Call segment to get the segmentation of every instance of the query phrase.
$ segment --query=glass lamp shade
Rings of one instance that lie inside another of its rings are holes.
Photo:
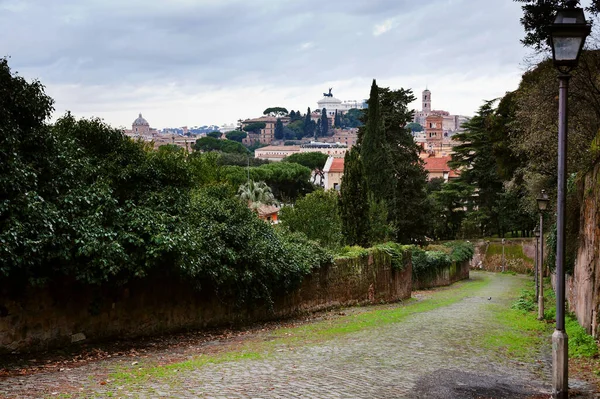
[[[552,48],[554,64],[557,67],[569,70],[577,66],[579,57],[586,38],[591,31],[591,27],[586,21],[583,9],[579,8],[559,9],[556,18],[553,24],[550,28],[550,43]]]
[[[540,197],[537,198],[538,209],[541,211],[545,211],[547,208],[549,201],[547,193],[546,194],[545,190],[542,190],[541,193]]]

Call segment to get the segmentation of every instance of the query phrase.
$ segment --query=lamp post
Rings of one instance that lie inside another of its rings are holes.
[[[504,251],[505,240],[506,239],[502,238],[502,257],[501,268],[502,274],[505,270],[505,249]]]
[[[539,294],[539,274],[538,269],[539,265],[538,258],[539,244],[540,232],[539,225],[535,225],[537,226],[534,229],[534,234],[536,238],[536,244],[534,264],[534,271],[535,293],[535,298],[538,298]]]
[[[542,190],[539,197],[536,199],[539,211],[539,227],[540,245],[539,268],[539,284],[538,307],[538,320],[544,320],[544,296],[543,281],[544,275],[543,258],[544,260],[543,251],[543,214],[546,210],[549,202],[548,196],[545,190]]]
[[[550,28],[550,42],[552,50],[554,64],[558,71],[559,88],[558,161],[557,229],[556,276],[556,328],[552,336],[553,358],[553,397],[559,399],[568,399],[568,338],[566,334],[564,317],[565,301],[565,276],[564,272],[565,250],[566,187],[567,145],[567,104],[568,84],[570,77],[570,72],[577,66],[580,54],[586,38],[591,31],[590,25],[586,22],[583,9],[574,7],[575,2],[569,2],[570,7],[558,10],[554,23]]]

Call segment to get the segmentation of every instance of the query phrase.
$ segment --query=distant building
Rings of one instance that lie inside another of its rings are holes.
[[[432,156],[424,159],[425,164],[424,167],[428,174],[428,180],[431,180],[435,178],[443,178],[445,182],[447,182],[452,179],[458,178],[460,174],[459,171],[454,170],[449,167],[447,163],[451,160],[451,156],[440,157],[436,157]]]
[[[323,184],[325,190],[331,189],[340,190],[342,177],[344,172],[344,158],[334,157],[330,156],[327,161],[324,167],[323,172],[324,175]]]
[[[333,120],[335,115],[336,111],[341,115],[345,113],[351,109],[363,109],[367,108],[366,100],[358,101],[354,100],[348,101],[342,101],[336,98],[331,95],[331,88],[329,94],[325,93],[322,99],[317,102],[318,110],[320,111],[324,108],[326,109],[327,117]]]
[[[246,132],[248,133],[247,137],[243,140],[243,144],[250,145],[255,142],[258,142],[262,144],[271,144],[275,139],[274,135],[275,133],[275,125],[278,119],[280,119],[285,127],[290,121],[290,117],[282,117],[264,116],[257,118],[251,119],[247,119],[241,122],[242,129],[247,126],[253,123],[265,123],[265,128],[261,129],[259,133]]]
[[[280,210],[277,206],[273,205],[262,205],[256,209],[259,219],[263,220],[271,224],[279,224],[278,215]]]
[[[413,122],[418,123],[424,127],[426,126],[427,118],[431,115],[437,115],[442,117],[442,129],[449,137],[454,132],[461,129],[462,124],[468,121],[469,117],[458,115],[453,115],[449,112],[444,110],[432,110],[432,98],[431,91],[425,89],[422,93],[422,110],[414,113]]]
[[[128,129],[124,131],[125,135],[135,139],[137,139],[153,143],[153,147],[156,149],[161,146],[169,144],[178,146],[185,149],[186,151],[191,152],[194,143],[194,139],[176,134],[160,134],[157,129],[151,128],[147,120],[143,118],[141,112],[132,124],[132,130]],[[188,127],[184,127],[184,131],[186,131]]]
[[[348,148],[346,145],[338,143],[311,142],[297,146],[275,146],[273,145],[260,148],[255,150],[255,158],[273,161],[280,161],[286,157],[297,153],[316,152],[320,152],[336,158],[343,158]]]

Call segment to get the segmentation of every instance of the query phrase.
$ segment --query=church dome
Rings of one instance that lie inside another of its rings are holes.
[[[149,126],[149,123],[143,118],[141,113],[140,113],[138,118],[133,122],[133,126]]]

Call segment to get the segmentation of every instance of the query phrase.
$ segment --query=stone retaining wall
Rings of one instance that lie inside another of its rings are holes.
[[[469,279],[470,261],[465,261],[459,263],[455,262],[449,267],[438,270],[434,276],[429,277],[413,278],[413,290],[419,290],[449,285],[461,280]]]
[[[119,288],[93,288],[65,282],[44,288],[24,287],[18,289],[8,286],[0,288],[0,353],[41,350],[68,345],[73,341],[83,340],[87,342],[109,339],[167,333],[191,329],[236,325],[292,316],[299,313],[346,305],[388,302],[410,298],[412,286],[412,267],[409,261],[401,272],[392,268],[390,255],[376,251],[370,255],[358,258],[337,260],[333,265],[316,270],[307,277],[295,292],[275,298],[273,307],[257,304],[247,305],[243,308],[236,306],[234,300],[203,291],[197,291],[189,284],[178,280],[166,278],[147,279],[129,283]]]

